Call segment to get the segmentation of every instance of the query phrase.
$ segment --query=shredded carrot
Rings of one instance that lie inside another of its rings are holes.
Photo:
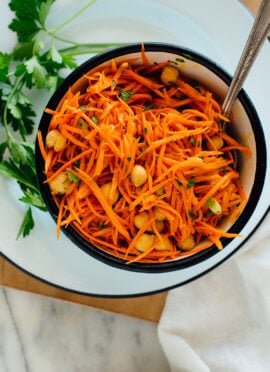
[[[143,63],[145,67],[148,67],[149,65],[149,63],[147,58],[145,52],[144,44],[142,42],[141,47],[141,54]]]
[[[57,238],[61,228],[70,225],[97,248],[129,263],[137,262],[148,263],[162,262],[199,253],[213,245],[222,250],[222,237],[234,238],[240,235],[222,230],[222,217],[228,216],[234,221],[243,210],[248,198],[240,183],[241,178],[236,169],[235,150],[251,156],[251,150],[224,132],[220,120],[230,121],[221,114],[221,103],[211,92],[197,82],[195,89],[187,78],[180,76],[175,83],[164,85],[160,77],[162,71],[169,61],[151,65],[142,43],[141,64],[135,59],[118,63],[114,59],[107,67],[86,75],[88,84],[84,91],[75,93],[70,89],[57,110],[45,109],[46,113],[52,115],[49,131],[56,128],[67,140],[62,150],[56,152],[53,148],[46,148],[40,131],[37,136],[47,178],[46,182],[50,185],[60,177],[68,183],[60,195],[55,188],[52,194],[59,208],[57,220]],[[136,249],[139,239],[145,234],[154,235],[153,244],[140,251]],[[143,167],[146,174],[143,184],[136,187],[133,176],[135,166]],[[196,246],[189,251],[184,251],[177,245],[190,237],[194,238]],[[223,148],[209,151],[213,136],[223,138]],[[221,212],[218,216],[208,206],[212,197],[220,204]],[[135,218],[142,211],[148,218],[140,228],[136,227]],[[165,238],[170,241],[170,248],[159,250]],[[162,213],[163,223],[156,219],[156,213]]]
[[[43,141],[41,132],[40,129],[37,133],[37,137],[40,151],[42,156],[44,160],[45,162],[47,157],[47,152],[46,152]]]

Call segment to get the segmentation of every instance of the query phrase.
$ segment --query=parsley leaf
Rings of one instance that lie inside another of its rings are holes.
[[[67,175],[69,180],[75,182],[77,184],[79,183],[80,179],[70,171],[67,171]]]
[[[9,148],[14,160],[16,163],[27,164],[30,162],[34,165],[34,150],[33,145],[19,141],[12,137],[11,136],[8,140]]]
[[[154,104],[149,104],[145,106],[144,111],[147,111],[153,108],[154,106]]]
[[[96,115],[94,114],[91,119],[96,125],[100,122],[99,121]]]
[[[196,184],[195,179],[191,178],[193,179],[189,179],[187,185],[187,189],[192,188],[190,187],[194,186],[195,182]]]
[[[11,60],[11,55],[4,53],[0,52],[0,80],[1,82],[5,82],[7,81],[7,77],[9,65]]]
[[[134,92],[121,90],[118,92],[120,92],[122,99],[126,102],[129,100],[132,95],[134,95]]]
[[[29,207],[24,217],[21,225],[16,239],[18,239],[22,234],[24,238],[25,237],[26,237],[34,227],[34,223],[32,215],[31,207]]]
[[[183,185],[183,183],[178,179],[176,179],[177,182],[180,187],[184,186]]]
[[[39,15],[40,24],[43,26],[44,26],[45,21],[49,13],[50,8],[52,4],[55,0],[49,0],[41,2],[40,6]]]
[[[61,54],[62,59],[62,63],[64,67],[72,69],[76,68],[78,66],[76,62],[74,57],[71,55]]]
[[[183,63],[186,61],[182,58],[176,58],[176,61]]]
[[[45,86],[46,82],[46,72],[44,68],[39,62],[36,56],[33,56],[32,58],[28,60],[24,63],[26,70],[27,73],[32,76],[32,83],[34,86],[35,84],[37,88],[42,88]]]
[[[39,192],[38,188],[37,187],[33,182],[32,177],[24,173],[12,160],[13,159],[10,159],[7,161],[0,162],[0,176],[8,177],[14,179],[20,183],[37,192]]]
[[[33,54],[33,50],[35,43],[35,41],[28,41],[26,42],[20,43],[16,45],[13,51],[13,56],[14,60],[22,60],[26,58],[31,58]]]
[[[23,189],[24,194],[25,195],[18,199],[25,203],[36,207],[44,211],[46,211],[46,206],[41,196],[41,195],[38,194],[34,192],[28,188],[27,187],[24,191]]]
[[[17,33],[18,38],[19,42],[24,42],[29,41],[41,30],[44,25],[45,20],[49,12],[50,7],[53,1],[49,0],[46,1],[42,0],[23,0],[25,1],[17,0],[11,0],[9,4],[11,10],[15,12],[16,18],[14,18],[9,26],[9,28]]]
[[[196,144],[196,141],[194,137],[192,136],[191,135],[190,142],[192,145],[193,146],[197,145]]]
[[[186,58],[186,59],[193,60],[193,58],[190,54],[184,53],[182,53],[182,56]]]
[[[188,212],[190,217],[193,222],[194,219],[194,214],[193,210],[191,210]]]
[[[61,55],[54,46],[52,46],[48,54],[47,55],[47,59],[51,59],[54,62],[58,64],[61,64],[63,60]]]
[[[0,144],[0,163],[3,159],[3,157],[8,145],[8,144],[6,141]]]

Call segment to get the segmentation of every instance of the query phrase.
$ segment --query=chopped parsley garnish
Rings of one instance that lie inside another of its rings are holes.
[[[146,105],[144,109],[144,111],[147,111],[153,108],[154,106],[152,103],[147,105]]]
[[[187,189],[192,188],[190,187],[194,186],[195,182],[196,183],[195,179],[191,178],[193,179],[189,179],[187,185]]]
[[[185,60],[181,58],[176,58],[176,61],[183,63],[185,62]]]
[[[117,84],[113,79],[112,83],[116,88]]]
[[[192,135],[190,138],[190,144],[191,142],[192,146],[195,146],[196,145],[196,141],[194,137]]]
[[[169,59],[168,61],[167,59],[167,62],[177,65],[177,62],[174,61]]]
[[[157,195],[160,196],[164,193],[163,188],[159,188],[156,192]]]
[[[89,109],[89,107],[85,106],[87,107],[80,107],[80,110],[85,111]]]
[[[183,57],[187,58],[185,59],[193,60],[193,57],[189,54],[185,53],[181,54],[183,55]]]
[[[96,125],[100,122],[99,121],[96,115],[94,114],[91,119]]]
[[[193,210],[191,210],[188,212],[190,217],[193,222],[194,219],[194,214]]]
[[[147,128],[145,126],[144,129],[145,134],[147,134]]]
[[[221,214],[222,212],[222,208],[218,201],[215,198],[211,197],[207,200],[206,205],[209,207],[210,211],[214,213],[215,214]]]
[[[120,90],[121,97],[123,100],[123,101],[127,102],[130,98],[133,94],[134,96],[134,92],[128,91]]]
[[[70,171],[67,171],[67,175],[69,180],[76,183],[77,185],[80,180],[79,178]]]
[[[180,187],[184,186],[183,185],[183,183],[178,179],[176,179],[177,182]]]
[[[127,160],[130,161],[131,161],[131,157],[127,157]]]

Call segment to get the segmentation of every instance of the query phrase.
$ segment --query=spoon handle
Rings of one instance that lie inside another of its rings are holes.
[[[231,83],[222,106],[222,109],[224,116],[229,117],[232,107],[237,96],[245,80],[248,73],[254,62],[261,47],[267,36],[270,31],[270,0],[262,0],[262,2],[257,15],[253,26],[250,33],[244,49],[238,64]]]

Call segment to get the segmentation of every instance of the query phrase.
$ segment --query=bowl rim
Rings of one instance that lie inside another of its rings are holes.
[[[128,265],[125,260],[116,257],[94,246],[80,235],[71,225],[66,228],[62,227],[61,230],[73,243],[89,255],[111,266],[130,271],[149,273],[159,273],[173,271],[191,267],[211,257],[219,251],[214,245],[205,250],[184,258],[158,263],[144,263],[136,262]],[[238,98],[242,105],[250,121],[254,135],[256,144],[256,168],[254,182],[250,194],[248,202],[240,216],[230,228],[228,232],[239,233],[242,229],[250,220],[262,193],[266,174],[266,143],[264,133],[256,110],[252,102],[245,91],[241,89]],[[112,49],[101,54],[92,57],[78,67],[69,75],[65,79],[53,95],[46,106],[54,111],[70,87],[78,81],[85,74],[103,63],[115,58],[139,52],[141,51],[141,43],[136,43]],[[232,77],[221,67],[207,57],[190,49],[172,44],[164,43],[144,42],[145,52],[162,52],[174,54],[184,58],[188,58],[204,66],[220,78],[228,85],[231,83]],[[58,212],[58,208],[51,194],[50,189],[48,184],[44,183],[46,179],[44,172],[44,162],[36,139],[35,150],[35,159],[38,183],[43,198],[51,216],[56,221]],[[44,141],[51,119],[51,115],[43,112],[38,128],[41,132]],[[221,238],[224,250],[234,238]],[[240,240],[239,243],[229,256],[236,252],[242,245]],[[245,236],[245,240],[251,236],[252,232],[247,236]]]

